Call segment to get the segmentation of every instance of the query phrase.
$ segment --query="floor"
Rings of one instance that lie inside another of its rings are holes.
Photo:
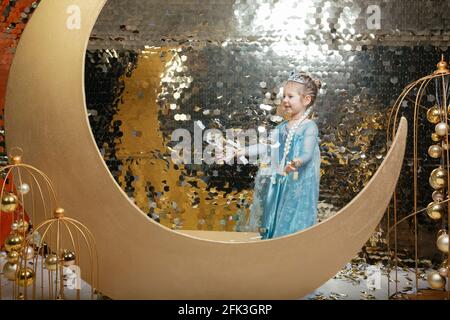
[[[305,297],[300,298],[300,300],[386,300],[396,292],[395,284],[397,281],[397,291],[407,293],[415,293],[415,273],[413,268],[397,268],[397,278],[394,270],[390,271],[391,278],[388,280],[389,271],[379,265],[371,265],[360,261],[354,262],[348,264],[341,271],[315,291]],[[1,298],[7,300],[12,299],[18,292],[14,292],[13,283],[3,278],[1,281]],[[80,288],[80,299],[90,299],[91,292],[89,284],[82,281]],[[419,289],[427,289],[426,274],[427,270],[419,269],[419,280],[418,278]],[[76,290],[70,290],[66,289],[66,299],[76,299]],[[6,261],[5,257],[5,253],[0,253],[0,270],[3,270],[3,266]],[[27,296],[31,298],[31,287]],[[44,280],[47,281],[46,271],[44,273]],[[39,288],[36,296],[40,297]],[[48,298],[47,293],[43,294]],[[390,286],[388,291],[388,281]],[[39,274],[38,277],[36,281],[39,281]],[[43,288],[42,292],[47,291]],[[439,293],[434,290],[433,293]]]
[[[348,263],[339,273],[316,290],[302,299],[313,300],[387,300],[391,297],[395,296],[395,292],[407,294],[413,294],[416,292],[415,287],[415,268],[397,268],[397,276],[395,270],[389,271],[377,265],[371,265],[363,263]],[[427,270],[419,269],[418,286],[419,290],[428,288],[426,277]],[[387,278],[390,273],[390,279]],[[390,284],[389,290],[388,283]]]
[[[75,274],[76,268],[65,268],[65,273],[63,284],[66,289],[64,291],[65,296],[64,298],[68,300],[77,300],[78,297],[83,300],[97,299],[99,297],[95,294],[92,294],[91,287],[85,281],[76,282],[76,276],[71,276]],[[36,284],[35,293],[36,300],[48,300],[51,295],[53,300],[58,296],[56,293],[56,288],[52,293],[48,289],[49,277],[54,277],[55,272],[51,272],[46,270],[41,274],[37,273],[35,280]],[[14,282],[7,279],[2,276],[0,280],[1,287],[0,296],[0,300],[9,300],[20,299],[18,290],[19,288],[14,286]],[[20,292],[23,294],[23,298],[29,299],[33,296],[32,291],[34,286],[28,286],[26,294],[22,287],[20,287]],[[0,269],[3,273],[3,266],[7,261],[5,252],[0,252]],[[33,262],[31,260],[28,267],[33,268]],[[37,263],[41,263],[41,259],[39,258]],[[42,278],[45,281],[41,281]]]

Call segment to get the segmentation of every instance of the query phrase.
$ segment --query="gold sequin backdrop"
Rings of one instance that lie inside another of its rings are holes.
[[[211,199],[207,200],[208,196],[207,184],[200,179],[193,179],[196,183],[197,188],[179,183],[180,172],[173,169],[173,165],[169,162],[169,158],[163,159],[154,155],[165,153],[168,141],[163,137],[158,116],[160,108],[156,101],[160,90],[161,74],[163,74],[167,65],[174,64],[178,57],[171,52],[176,50],[151,48],[142,51],[139,56],[139,67],[134,70],[130,77],[123,78],[126,91],[123,95],[123,102],[119,106],[112,122],[121,121],[121,131],[124,135],[115,144],[117,159],[125,162],[118,176],[118,180],[121,185],[126,185],[127,172],[132,172],[136,178],[133,182],[133,197],[137,205],[145,212],[151,211],[155,215],[161,216],[161,222],[170,227],[176,227],[176,223],[182,221],[185,229],[204,229],[204,224],[199,223],[199,219],[208,219],[206,212],[211,212]],[[218,192],[218,196],[214,201],[215,205],[227,211],[236,210],[235,203],[225,206],[227,200],[223,192]],[[154,201],[149,201],[148,192],[148,184],[156,190],[166,190],[162,196],[154,197]],[[208,224],[210,229],[219,230],[218,220],[209,219]],[[192,207],[191,202],[195,197],[199,198],[200,205]],[[161,110],[163,114],[168,114],[170,107]],[[214,216],[224,216],[218,209]],[[228,224],[228,231],[232,224]],[[187,209],[190,214],[185,214]],[[247,194],[245,190],[241,194]]]
[[[92,130],[105,160],[113,175],[124,190],[146,214],[169,227],[180,229],[244,231],[252,198],[253,181],[257,167],[237,165],[230,166],[206,165],[175,166],[170,160],[171,132],[179,127],[193,131],[194,122],[200,121],[206,128],[229,129],[256,129],[260,132],[273,128],[279,121],[275,116],[275,110],[280,101],[279,90],[289,71],[296,68],[322,80],[323,86],[316,104],[316,115],[321,137],[322,171],[319,219],[325,219],[342,207],[359,192],[380,164],[385,153],[385,125],[387,111],[407,83],[433,70],[437,57],[447,50],[449,31],[444,27],[445,18],[438,14],[450,8],[446,1],[438,1],[432,5],[418,1],[328,1],[324,0],[310,1],[173,1],[109,0],[92,31],[86,59],[86,94]],[[443,31],[436,36],[435,29]]]

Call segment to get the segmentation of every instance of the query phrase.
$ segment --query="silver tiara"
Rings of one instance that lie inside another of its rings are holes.
[[[306,84],[308,80],[306,79],[304,75],[299,74],[294,70],[290,72],[289,76],[287,81],[291,81],[296,82],[302,84]]]

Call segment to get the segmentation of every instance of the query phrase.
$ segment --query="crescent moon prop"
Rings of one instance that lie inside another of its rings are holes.
[[[115,182],[99,152],[89,126],[84,93],[84,61],[88,38],[106,0],[48,0],[41,2],[23,33],[11,68],[7,89],[5,117],[7,147],[18,146],[26,150],[25,160],[48,174],[58,191],[61,204],[69,215],[85,223],[95,235],[100,263],[100,291],[114,299],[296,299],[310,293],[338,272],[362,247],[381,220],[397,181],[402,164],[406,140],[406,120],[402,119],[392,146],[380,167],[366,186],[353,200],[333,217],[306,230],[277,239],[249,242],[212,241],[178,233],[156,223],[137,208]],[[67,19],[75,19],[78,10],[80,24],[69,23]]]

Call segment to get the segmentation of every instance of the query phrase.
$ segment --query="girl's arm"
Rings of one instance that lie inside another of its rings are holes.
[[[248,157],[253,160],[255,160],[259,156],[263,158],[264,158],[264,156],[269,154],[270,150],[270,146],[266,144],[261,143],[257,143],[259,144],[256,144],[244,147],[232,149],[232,154],[225,154],[225,155],[222,153],[216,156],[217,160],[220,161],[228,161],[233,158],[235,157],[239,158],[244,157]]]
[[[251,162],[258,160],[269,161],[270,156],[274,152],[273,149],[278,149],[280,144],[279,141],[279,128],[277,127],[276,129],[271,131],[269,139],[270,143],[259,143],[247,146],[232,149],[232,155],[227,157],[222,157],[218,160],[225,160],[227,161],[234,157],[240,158],[244,157],[249,157]]]
[[[314,153],[314,149],[318,142],[318,130],[317,126],[313,121],[305,130],[303,144],[300,148],[300,152],[298,156],[294,158],[291,164],[298,168],[307,164],[312,158]]]
[[[267,144],[260,143],[258,144],[254,144],[238,150],[237,152],[237,156],[242,156],[255,157],[255,156],[268,153],[269,147]]]
[[[280,133],[278,128],[271,131],[268,140],[271,143],[259,143],[240,148],[236,152],[237,157],[243,156],[247,156],[250,158],[256,159],[257,157],[264,158],[270,156],[272,149],[278,148],[279,144],[279,135]]]

